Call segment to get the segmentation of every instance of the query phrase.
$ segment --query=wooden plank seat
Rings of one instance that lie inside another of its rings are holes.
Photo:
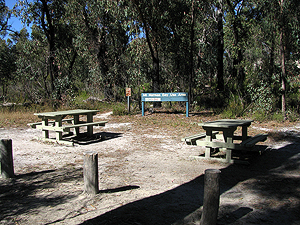
[[[181,141],[185,141],[188,145],[196,145],[196,141],[202,138],[205,138],[206,137],[206,133],[199,133],[201,134],[197,134],[186,137],[181,139]],[[214,136],[220,132],[216,131],[215,131],[212,133],[213,137],[214,138],[216,137]]]
[[[36,128],[37,125],[42,125],[42,122],[38,122],[34,123],[28,123],[27,125],[32,127],[30,128]],[[75,119],[72,118],[68,119],[63,119],[62,122],[72,123],[74,120]],[[48,121],[48,125],[52,125],[53,126],[55,125],[55,121]]]
[[[222,148],[226,149],[247,151],[256,150],[251,148],[254,147],[256,143],[265,141],[266,140],[268,135],[266,134],[258,134],[258,135],[251,137],[249,137],[245,140],[240,143],[235,143],[217,142],[212,142],[204,140],[205,141],[197,140],[196,141],[196,145],[199,146],[203,146],[213,148]]]
[[[104,125],[108,122],[106,121],[99,121],[97,122],[90,122],[88,123],[82,122],[78,124],[68,125],[60,127],[52,126],[50,126],[36,125],[37,130],[38,129],[51,131],[62,132],[70,132],[70,129],[73,128],[77,128],[87,126],[106,126]]]
[[[256,143],[265,141],[267,139],[268,135],[266,134],[259,134],[255,136],[249,138],[244,141],[241,142],[241,146],[248,147],[246,148],[250,148],[254,146],[255,146]]]

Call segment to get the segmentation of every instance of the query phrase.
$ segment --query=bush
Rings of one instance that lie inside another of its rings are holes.
[[[282,113],[283,112],[275,112],[274,114],[273,112],[271,119],[274,121],[279,122],[283,122],[284,121],[284,117]]]
[[[128,114],[128,110],[126,106],[124,104],[120,103],[115,105],[114,104],[113,111],[113,115],[121,116],[126,115]]]
[[[236,96],[234,96],[230,101],[228,105],[224,111],[223,111],[221,116],[224,118],[234,118],[242,116],[244,112],[244,107],[242,101]]]
[[[271,89],[268,84],[264,83],[259,83],[261,84],[250,84],[247,88],[247,90],[251,98],[252,106],[252,112],[258,111],[259,112],[264,111],[268,112],[272,112],[274,104],[274,99],[275,99],[272,93]]]
[[[290,111],[287,111],[287,117],[290,122],[295,122],[299,120],[299,114],[295,111],[294,110],[292,111],[288,110]]]

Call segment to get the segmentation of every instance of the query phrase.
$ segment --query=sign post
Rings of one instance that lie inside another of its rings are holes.
[[[142,104],[142,116],[144,116],[144,102],[153,102],[172,101],[185,101],[186,103],[186,117],[190,116],[189,115],[189,111],[188,106],[189,106],[188,101],[188,93],[186,92],[180,92],[176,93],[143,93],[141,94]]]
[[[128,104],[128,113],[130,113],[130,100],[131,92],[131,88],[126,88],[126,93]]]

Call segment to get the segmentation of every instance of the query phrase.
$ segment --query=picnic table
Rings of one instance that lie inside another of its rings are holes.
[[[228,119],[220,120],[202,123],[198,124],[206,131],[203,133],[183,138],[188,144],[192,144],[206,147],[205,154],[205,159],[211,159],[211,153],[213,149],[224,149],[226,153],[226,159],[217,159],[227,163],[231,163],[235,161],[232,158],[232,150],[237,150],[248,151],[252,150],[256,143],[267,140],[267,134],[260,134],[252,137],[248,135],[248,128],[254,120],[244,120]],[[235,132],[239,126],[242,128],[241,135],[235,135]],[[218,132],[222,132],[221,136]],[[204,138],[206,140],[200,140]],[[238,142],[234,141],[238,140]]]
[[[36,113],[34,114],[43,120],[40,122],[27,124],[34,128],[41,129],[43,134],[43,138],[41,139],[48,141],[52,141],[63,144],[73,145],[73,142],[66,141],[62,140],[62,132],[69,132],[70,134],[70,129],[74,128],[77,136],[79,135],[79,128],[86,126],[87,128],[87,136],[90,137],[93,135],[93,126],[105,126],[106,121],[93,122],[93,117],[99,110],[76,109],[76,110],[59,111],[53,112],[48,112]],[[49,138],[49,131],[54,131],[56,134],[56,138],[54,139]],[[86,121],[80,121],[80,116],[86,116]],[[65,118],[70,117],[72,118]]]

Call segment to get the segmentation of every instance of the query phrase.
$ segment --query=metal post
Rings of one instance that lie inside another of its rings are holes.
[[[189,102],[186,102],[186,117],[189,117]]]
[[[0,142],[0,162],[1,172],[2,178],[13,178],[14,176],[13,158],[12,147],[12,140],[10,139],[2,139]]]
[[[144,116],[144,101],[142,101],[142,116]]]
[[[130,113],[130,96],[127,96],[128,106],[128,113]]]

